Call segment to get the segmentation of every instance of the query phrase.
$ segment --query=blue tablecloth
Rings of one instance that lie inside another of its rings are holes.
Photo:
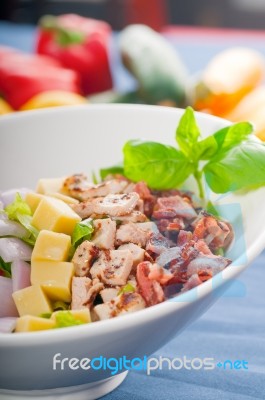
[[[196,400],[200,399],[209,400],[238,400],[265,399],[265,252],[254,261],[250,267],[240,278],[240,283],[245,286],[246,290],[242,292],[242,297],[233,297],[233,287],[202,317],[179,336],[174,339],[158,351],[154,356],[175,357],[199,358],[212,357],[215,361],[234,360],[244,360],[248,362],[248,370],[234,370],[218,368],[211,370],[157,370],[148,376],[143,372],[131,372],[121,386],[114,392],[104,397],[105,400],[152,400],[156,399],[163,400],[175,399],[184,400]],[[189,35],[184,37],[174,36],[168,37],[179,52],[191,73],[201,70],[214,54],[227,47],[234,45],[246,45],[259,50],[265,54],[265,39],[245,35],[241,36],[227,35],[223,38],[219,35],[216,41],[212,36],[207,40],[201,36]],[[32,51],[34,46],[34,28],[29,26],[17,26],[6,23],[0,23],[0,44],[10,45],[26,51]],[[116,87],[122,90],[133,87],[134,83],[120,64],[114,40],[112,44],[112,61]]]

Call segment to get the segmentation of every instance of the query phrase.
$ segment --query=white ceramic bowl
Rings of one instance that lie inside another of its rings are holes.
[[[234,260],[233,264],[213,279],[177,298],[127,316],[77,327],[34,333],[0,335],[0,398],[5,400],[11,398],[35,398],[42,397],[70,399],[85,399],[96,398],[114,389],[124,378],[127,372],[111,377],[110,371],[74,370],[53,370],[53,358],[56,353],[61,353],[61,357],[91,358],[100,356],[118,358],[125,355],[129,358],[147,356],[154,352],[206,311],[239,273],[261,252],[265,245],[265,209],[264,205],[265,187],[252,192],[218,197],[210,194],[211,198],[216,198],[222,214],[231,220],[236,230],[236,241],[229,254]],[[82,106],[21,113],[15,115],[0,117],[0,152],[1,190],[17,187],[34,187],[39,177],[54,177],[80,172],[87,172],[116,163],[122,159],[121,149],[125,141],[132,138],[144,138],[174,144],[174,135],[182,110],[161,107],[130,105],[99,105],[95,106]],[[228,122],[208,115],[197,114],[198,122],[204,137],[229,123]]]

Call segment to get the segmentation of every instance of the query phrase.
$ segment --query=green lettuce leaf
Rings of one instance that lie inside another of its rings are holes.
[[[55,318],[56,318],[56,328],[70,327],[71,326],[80,325],[84,324],[84,322],[76,318],[72,315],[70,311],[60,311],[56,314]]]
[[[84,240],[90,240],[92,236],[94,229],[93,224],[93,220],[90,218],[87,219],[82,221],[76,224],[76,225],[72,234],[72,245],[75,250]]]
[[[198,139],[200,136],[200,131],[197,124],[194,113],[193,109],[191,107],[187,107],[184,113],[181,118],[178,126],[176,130],[176,140],[179,146],[181,151],[188,157],[192,159],[193,155],[193,147],[195,143],[197,143]]]

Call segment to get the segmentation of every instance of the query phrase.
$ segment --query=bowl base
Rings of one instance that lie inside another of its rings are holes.
[[[109,393],[118,387],[123,381],[127,377],[128,371],[122,373],[106,379],[100,381],[82,385],[66,387],[62,388],[39,390],[25,391],[20,391],[12,390],[0,389],[0,399],[3,400],[70,400],[94,400],[99,398]]]

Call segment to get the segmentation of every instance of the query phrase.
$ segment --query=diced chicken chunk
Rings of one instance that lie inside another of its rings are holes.
[[[120,245],[126,243],[133,243],[140,246],[141,247],[145,247],[149,234],[149,233],[140,228],[137,224],[132,223],[128,223],[128,224],[121,225],[117,230],[116,235],[116,245]]]
[[[96,296],[103,288],[103,284],[97,279],[93,279],[93,281],[87,277],[73,277],[72,284],[72,298],[71,309],[77,309],[90,308]]]
[[[145,302],[143,298],[139,293],[134,292],[132,293],[124,293],[110,301],[106,303],[98,305],[94,307],[94,311],[98,318],[101,320],[112,318],[116,316],[122,315],[140,310],[145,308]]]
[[[92,281],[90,278],[86,277],[73,277],[72,282],[72,298],[71,309],[76,310],[86,308],[88,307],[85,304],[87,297],[88,290],[90,289],[92,285]]]
[[[93,221],[93,223],[95,230],[92,240],[95,245],[101,249],[114,249],[115,236],[116,232],[116,223],[109,218],[105,218],[107,219],[97,219]]]
[[[159,233],[159,230],[155,222],[150,221],[146,222],[139,223],[136,225],[146,232]]]
[[[138,246],[133,243],[126,243],[128,244],[124,244],[119,247],[119,250],[128,250],[131,252],[133,259],[133,266],[135,269],[137,265],[144,260],[145,252],[145,250]]]
[[[139,222],[139,223],[141,222],[145,223],[146,220],[147,222],[147,218],[142,212],[135,210],[134,209],[131,213],[126,215],[117,217],[113,217],[114,220],[119,221],[122,223],[126,223],[130,222],[134,223]]]
[[[86,240],[78,246],[74,254],[72,261],[74,264],[75,271],[75,275],[79,276],[80,277],[87,276],[89,272],[91,265],[98,255],[99,251],[97,247],[92,243],[90,241]]]
[[[110,301],[116,297],[118,293],[119,290],[115,288],[104,288],[100,293],[101,296],[104,303],[106,303]]]
[[[105,197],[101,197],[93,199],[88,200],[77,204],[72,205],[73,210],[83,219],[88,217],[92,215],[92,214],[107,215],[111,217],[116,217],[123,216],[129,214],[133,211],[136,206],[139,199],[139,195],[134,192],[126,194],[110,194]]]
[[[69,194],[74,197],[82,201],[85,201],[91,198],[96,197],[102,197],[111,194],[122,193],[124,189],[128,186],[128,182],[124,180],[113,179],[108,181],[106,181],[96,185],[89,181],[85,175],[77,174],[67,178],[64,183],[63,189]]]
[[[126,194],[110,194],[103,198],[95,202],[95,213],[108,215],[113,217],[126,215],[131,213],[135,207],[139,199],[139,195],[134,192]]]
[[[98,278],[106,284],[111,285],[125,285],[128,277],[131,271],[133,264],[133,258],[131,252],[128,250],[111,250],[109,251],[102,251],[100,256],[97,260],[93,265],[90,271],[93,278]]]

